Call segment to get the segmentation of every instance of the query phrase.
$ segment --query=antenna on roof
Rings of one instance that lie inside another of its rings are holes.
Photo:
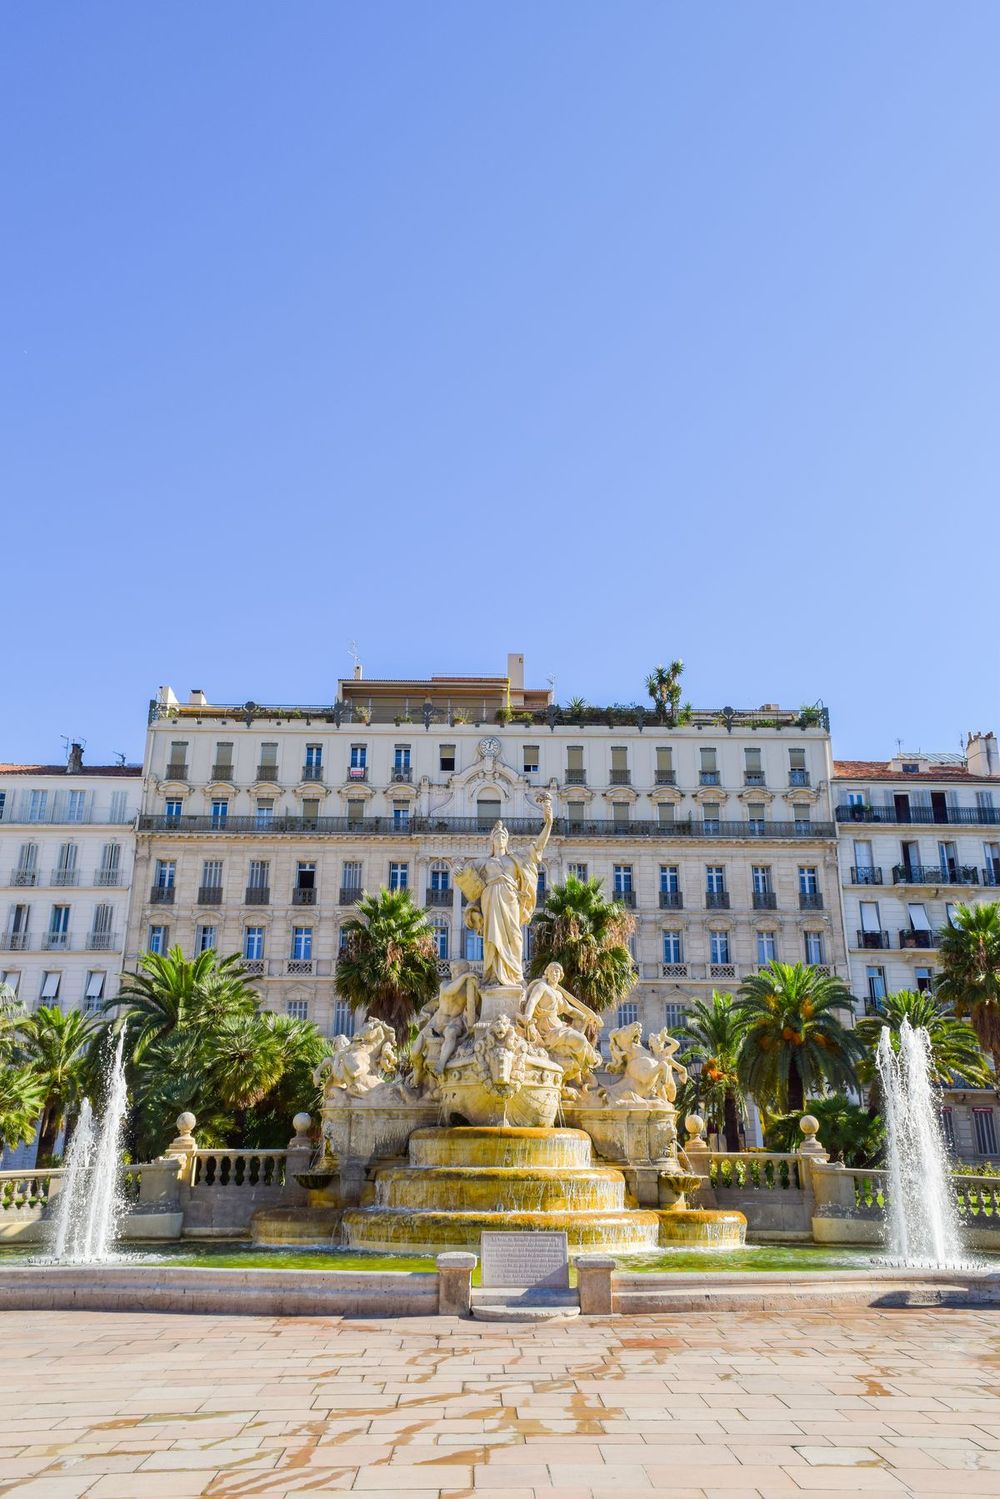
[[[553,701],[555,700],[556,682],[556,678],[554,674],[550,674],[546,676],[551,690]]]
[[[363,669],[356,640],[351,640],[348,645],[348,650],[353,662],[353,676],[355,680],[361,680],[363,676]]]
[[[898,737],[896,739],[896,752],[898,758],[901,755],[902,751],[902,739]]]
[[[86,749],[87,744],[87,740],[79,736],[75,737],[61,735],[60,737],[64,747],[64,754],[68,763],[70,756],[72,746],[79,746],[81,753]]]

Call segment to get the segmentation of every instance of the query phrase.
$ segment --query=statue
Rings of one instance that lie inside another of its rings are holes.
[[[473,1030],[478,1017],[479,988],[476,976],[466,960],[457,960],[452,965],[452,977],[441,985],[437,997],[422,1008],[418,1017],[421,1024],[410,1050],[413,1086],[420,1089],[429,1078],[433,1089],[436,1079],[444,1070],[463,1038]]]
[[[610,1074],[620,1074],[620,1081],[604,1090],[608,1102],[612,1104],[645,1104],[650,1107],[673,1103],[676,1097],[675,1073],[684,1082],[687,1077],[686,1069],[672,1059],[680,1044],[664,1030],[649,1037],[649,1050],[643,1045],[641,1024],[636,1022],[611,1032],[609,1039],[610,1060],[607,1069]]]
[[[518,860],[508,852],[509,834],[501,821],[495,824],[490,835],[490,854],[483,863],[465,862],[454,871],[454,881],[469,902],[464,913],[464,924],[482,936],[484,946],[483,969],[484,986],[520,987],[523,981],[521,927],[529,922],[536,906],[538,865],[549,838],[553,822],[552,799],[548,792],[542,792],[537,799],[543,811],[543,828],[524,859]]]
[[[529,1044],[507,1015],[502,1015],[487,1026],[481,1026],[473,1046],[473,1060],[482,1082],[493,1096],[505,1099],[516,1092],[526,1078],[526,1064],[530,1054]]]
[[[544,974],[529,985],[522,1014],[522,1020],[528,1035],[537,1040],[547,1053],[562,1066],[564,1085],[585,1081],[601,1059],[591,1042],[601,1028],[601,1018],[561,986],[564,969],[558,962],[551,962],[545,967]],[[589,1035],[567,1023],[562,1016],[571,1016],[583,1021]],[[568,1087],[564,1090],[569,1098],[576,1097],[576,1091]]]
[[[370,1018],[352,1039],[342,1034],[333,1039],[333,1052],[319,1064],[313,1074],[313,1082],[328,1092],[333,1089],[342,1089],[354,1097],[361,1097],[385,1082],[386,1078],[395,1072],[398,1061],[392,1028],[376,1018]]]

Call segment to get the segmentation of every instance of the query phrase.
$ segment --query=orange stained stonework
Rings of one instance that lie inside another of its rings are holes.
[[[480,1492],[510,1499],[608,1499],[659,1492],[675,1499],[768,1499],[772,1496],[1000,1495],[1000,1312],[951,1309],[676,1315],[579,1321],[528,1329],[439,1318],[397,1321],[81,1313],[7,1313],[3,1319],[3,1379],[0,1383],[0,1495],[27,1499],[121,1499],[365,1494],[370,1499],[454,1499]]]

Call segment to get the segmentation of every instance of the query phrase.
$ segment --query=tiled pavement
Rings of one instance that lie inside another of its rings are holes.
[[[49,1499],[172,1499],[363,1493],[367,1499],[437,1499],[490,1491],[507,1499],[613,1499],[656,1491],[678,1499],[866,1495],[1000,1496],[1000,1311],[945,1310],[698,1314],[580,1321],[535,1330],[441,1319],[381,1322],[99,1313],[6,1313],[0,1323],[0,1495]]]

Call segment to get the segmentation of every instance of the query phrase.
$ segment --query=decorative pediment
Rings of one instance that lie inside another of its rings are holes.
[[[818,802],[820,794],[817,789],[804,787],[795,787],[783,793],[785,801],[792,805],[811,805]]]
[[[702,787],[692,793],[693,799],[700,804],[709,804],[720,805],[725,803],[729,794],[720,787]]]
[[[649,800],[655,804],[671,803],[678,806],[683,800],[683,793],[674,787],[662,786],[648,792]]]
[[[765,787],[745,788],[737,794],[737,799],[744,804],[763,804],[770,805],[774,800],[774,794]]]
[[[371,786],[364,782],[348,782],[338,788],[338,794],[344,802],[363,800],[369,800],[376,794]]]
[[[588,805],[592,802],[594,795],[593,791],[585,786],[562,787],[557,794],[564,803],[577,805],[582,804]]]
[[[604,790],[601,794],[608,803],[626,803],[635,804],[639,798],[638,794],[632,787],[615,787]]]

